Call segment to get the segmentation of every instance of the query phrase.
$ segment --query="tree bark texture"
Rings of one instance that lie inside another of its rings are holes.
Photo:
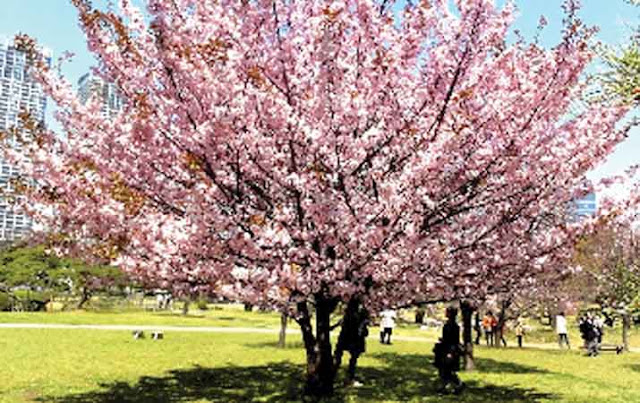
[[[499,314],[497,320],[497,326],[496,331],[494,336],[495,340],[496,347],[501,347],[502,339],[503,341],[507,317],[507,310],[511,304],[511,300],[505,300],[500,303],[500,309]]]
[[[473,353],[473,339],[472,335],[473,325],[472,321],[474,308],[470,302],[466,301],[462,301],[460,305],[461,309],[463,328],[462,330],[463,352],[464,367],[466,371],[472,371],[475,369],[475,365]]]
[[[625,312],[622,317],[623,321],[622,336],[623,347],[625,352],[629,352],[629,332],[631,325],[631,318],[629,313]]]
[[[317,398],[327,397],[333,395],[335,377],[336,373],[333,362],[330,334],[331,329],[330,316],[337,306],[337,301],[333,299],[329,299],[317,294],[315,300],[316,331],[314,335],[311,323],[311,317],[306,302],[301,302],[297,305],[300,316],[298,320],[301,327],[304,344],[307,358],[306,373],[305,395]]]

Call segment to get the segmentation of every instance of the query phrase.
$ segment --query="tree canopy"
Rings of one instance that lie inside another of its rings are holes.
[[[628,110],[623,106],[595,102],[579,113],[570,113],[570,106],[585,87],[579,78],[594,56],[587,44],[595,30],[578,20],[576,1],[565,1],[565,23],[560,42],[551,49],[522,41],[507,43],[505,38],[515,15],[511,2],[500,9],[490,0],[408,2],[399,12],[395,1],[181,0],[150,0],[144,13],[127,0],[120,0],[118,11],[100,11],[84,0],[74,0],[91,51],[98,57],[97,73],[117,86],[128,102],[116,117],[101,116],[99,101],[81,104],[67,81],[38,57],[36,43],[25,35],[17,38],[18,45],[31,56],[34,73],[59,108],[57,117],[66,134],[58,137],[23,112],[24,146],[6,151],[30,179],[17,187],[32,203],[24,207],[57,234],[51,239],[63,247],[112,260],[133,276],[184,292],[195,290],[281,306],[296,304],[307,348],[310,374],[329,368],[330,347],[328,318],[339,302],[359,298],[372,308],[433,298],[456,298],[518,283],[556,266],[548,263],[565,257],[581,231],[581,225],[566,223],[566,204],[587,192],[585,174],[600,163],[626,135],[629,128],[618,124]],[[315,304],[316,334],[312,330],[307,302]],[[313,389],[325,391],[325,384],[312,376]],[[21,140],[7,132],[8,143]]]

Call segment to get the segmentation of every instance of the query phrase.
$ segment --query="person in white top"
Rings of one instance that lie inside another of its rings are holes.
[[[162,293],[158,293],[156,294],[157,308],[158,310],[162,310],[164,307],[164,296]]]
[[[563,342],[566,343],[568,349],[570,349],[570,345],[568,337],[567,327],[567,323],[564,314],[564,312],[560,312],[556,317],[556,332],[558,335],[558,342],[561,349],[563,346]]]
[[[390,340],[394,326],[395,327],[396,311],[391,309],[385,309],[380,314],[381,319],[380,324],[380,342],[383,344],[391,344]]]
[[[603,336],[604,330],[604,320],[598,315],[596,315],[593,321],[594,325],[598,332],[597,341],[599,345],[600,343],[601,345]]]

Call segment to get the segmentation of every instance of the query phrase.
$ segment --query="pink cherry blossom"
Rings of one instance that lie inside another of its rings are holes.
[[[279,307],[295,306],[307,348],[310,389],[322,394],[331,388],[320,374],[331,373],[326,354],[330,329],[325,323],[339,302],[361,296],[372,311],[385,305],[482,295],[527,284],[527,280],[557,267],[580,234],[584,225],[567,223],[567,205],[582,193],[585,174],[603,161],[629,130],[619,125],[627,110],[606,104],[591,104],[580,114],[570,114],[570,106],[583,88],[582,74],[594,56],[587,45],[594,30],[577,20],[575,1],[566,2],[566,24],[561,42],[552,49],[522,42],[508,44],[505,39],[514,15],[512,3],[499,10],[491,0],[455,1],[425,0],[396,13],[391,3],[370,0],[310,1],[150,0],[144,13],[130,1],[120,0],[120,12],[95,10],[85,0],[74,0],[91,50],[98,58],[96,72],[119,87],[128,103],[116,117],[102,117],[96,103],[80,104],[66,79],[41,64],[33,71],[57,106],[64,137],[35,127],[34,142],[8,154],[36,185],[25,190],[31,202],[25,207],[53,233],[50,240],[78,253],[111,259],[136,278],[184,293],[203,292]],[[316,334],[311,329],[307,302],[315,304]]]

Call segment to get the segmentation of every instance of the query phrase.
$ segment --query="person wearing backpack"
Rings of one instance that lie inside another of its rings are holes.
[[[369,333],[368,328],[370,322],[368,311],[363,305],[361,300],[354,298],[349,301],[347,308],[348,314],[345,314],[344,321],[336,346],[334,362],[334,367],[336,371],[340,368],[344,351],[349,352],[350,358],[347,373],[346,384],[358,387],[363,385],[356,380],[355,376],[357,361],[360,355],[366,351],[366,339]]]

